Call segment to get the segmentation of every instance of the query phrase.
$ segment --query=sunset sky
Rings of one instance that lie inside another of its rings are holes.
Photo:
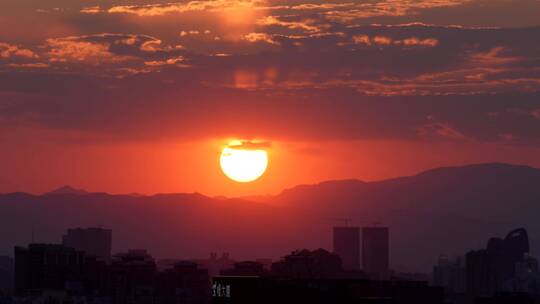
[[[540,0],[387,0],[345,1],[295,0],[220,0],[175,2],[156,0],[2,0],[0,10],[0,192],[23,191],[40,194],[66,184],[89,190],[126,193],[200,192],[204,194],[232,196],[275,193],[295,185],[333,179],[357,178],[368,181],[413,174],[433,167],[484,162],[506,162],[540,167]],[[220,170],[219,159],[222,148],[233,139],[263,142],[269,154],[268,170],[257,182],[242,184],[229,180]]]

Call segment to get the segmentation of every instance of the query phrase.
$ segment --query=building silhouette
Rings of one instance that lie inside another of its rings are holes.
[[[444,290],[440,287],[429,287],[427,282],[399,280],[371,280],[366,278],[361,271],[348,271],[343,269],[340,257],[323,249],[311,250],[304,249],[294,251],[272,264],[270,273],[264,272],[261,264],[254,262],[245,262],[237,263],[232,271],[225,271],[219,276],[214,277],[212,283],[212,304],[275,304],[301,303],[320,304],[349,303],[392,304],[442,304],[444,300]]]
[[[196,263],[200,268],[207,269],[210,277],[218,276],[221,272],[221,271],[233,268],[236,261],[230,257],[229,253],[223,253],[218,256],[218,254],[212,251],[209,258],[199,259],[192,259],[191,261]]]
[[[197,263],[186,261],[176,262],[173,268],[167,269],[158,273],[156,279],[156,285],[154,303],[167,304],[187,303],[192,304],[202,304],[209,303],[211,298],[210,287],[210,279],[207,270],[198,268]]]
[[[505,290],[505,285],[516,276],[516,268],[519,264],[524,262],[529,252],[529,241],[527,231],[522,228],[510,231],[504,239],[498,238],[491,238],[488,242],[487,248],[475,251],[468,252],[466,256],[466,285],[467,293],[472,296],[491,296]]]
[[[62,245],[52,244],[30,244],[28,248],[20,247],[15,247],[14,251],[15,257],[15,287],[17,294],[21,295],[28,294],[38,294],[46,290],[55,290],[80,289],[83,283],[83,276],[85,257],[83,252]]]
[[[539,300],[526,293],[514,293],[502,292],[490,297],[479,297],[474,299],[474,304],[537,304]],[[471,303],[470,301],[466,303]]]
[[[260,263],[262,266],[263,264],[263,269],[269,271],[271,270],[271,266],[273,262],[274,261],[270,258],[258,258],[254,261]]]
[[[333,227],[333,252],[339,256],[342,261],[343,268],[347,270],[360,270],[360,227]]]
[[[262,263],[254,261],[244,261],[235,263],[233,268],[221,271],[221,275],[234,276],[263,276],[268,274],[268,271],[264,267]]]
[[[134,303],[152,303],[154,292],[155,281],[157,272],[157,267],[154,258],[145,250],[130,250],[126,253],[115,254],[113,258],[110,269],[111,282],[110,284],[113,303],[121,304]]]
[[[329,278],[338,277],[344,274],[340,257],[323,249],[319,249],[311,251],[306,249],[295,251],[288,255],[283,257],[281,260],[272,264],[271,271],[272,275],[279,277],[294,278]]]
[[[504,286],[503,286],[505,290],[510,292],[525,293],[536,296],[536,297],[540,296],[540,270],[538,260],[528,255],[526,255],[523,260],[516,263],[515,273],[513,278],[505,282]]]
[[[54,244],[30,244],[27,248],[15,247],[15,267],[16,295],[14,299],[22,301],[17,303],[85,303],[133,304],[177,304],[181,303],[200,304],[210,303],[211,296],[210,279],[207,270],[201,269],[193,262],[177,262],[174,266],[158,271],[154,258],[145,250],[129,250],[128,252],[114,255],[110,264],[93,256],[85,256],[84,252],[60,245]]]
[[[64,246],[73,248],[85,252],[87,256],[92,256],[105,261],[108,263],[111,261],[112,239],[112,230],[100,228],[77,228],[73,229],[68,229],[67,233],[62,238],[62,243]]]
[[[445,255],[440,256],[437,264],[433,268],[433,284],[436,286],[444,287],[448,294],[463,293],[465,292],[465,265],[463,257],[458,257],[454,259],[450,259]]]
[[[3,289],[9,289],[13,288],[14,266],[14,261],[11,257],[7,256],[0,256],[0,290]]]
[[[362,265],[363,271],[374,278],[381,279],[386,279],[389,275],[389,229],[386,227],[364,227],[362,230]]]

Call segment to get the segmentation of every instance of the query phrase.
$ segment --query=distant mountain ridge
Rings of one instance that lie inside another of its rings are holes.
[[[94,193],[68,187],[42,195],[15,193],[0,195],[0,251],[10,251],[13,245],[25,245],[29,240],[33,224],[39,241],[57,242],[66,228],[102,225],[113,229],[114,249],[118,251],[130,248],[148,248],[155,256],[204,257],[210,252],[229,252],[238,259],[278,257],[298,248],[331,248],[331,229],[338,218],[352,218],[354,225],[365,226],[377,221],[391,228],[391,252],[392,264],[406,269],[428,271],[440,254],[463,254],[468,250],[484,247],[488,237],[502,235],[516,227],[526,227],[531,238],[532,254],[540,255],[540,222],[537,215],[540,210],[540,169],[498,163],[432,169],[415,175],[380,181],[366,182],[355,180],[328,181],[313,185],[302,185],[287,189],[275,196],[240,198],[209,197],[199,194],[161,194],[149,196],[117,195]]]
[[[90,193],[85,190],[79,189],[66,185],[54,190],[44,194],[45,195],[63,195],[67,194],[72,195],[85,195]]]
[[[484,163],[480,164],[475,164],[460,166],[439,167],[421,172],[415,175],[405,176],[377,181],[364,181],[356,179],[336,180],[329,180],[314,184],[302,184],[283,190],[277,197],[301,191],[308,191],[312,189],[319,191],[326,189],[335,189],[335,187],[361,187],[363,186],[384,183],[393,183],[416,178],[427,178],[425,179],[450,177],[448,176],[458,177],[462,175],[468,176],[477,175],[488,175],[493,174],[498,175],[502,174],[525,173],[531,174],[536,176],[540,174],[540,169],[524,165],[514,165],[503,163]]]

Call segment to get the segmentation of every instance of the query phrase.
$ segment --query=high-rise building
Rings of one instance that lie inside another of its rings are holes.
[[[507,282],[515,278],[516,274],[516,269],[520,263],[524,263],[529,252],[529,243],[527,231],[522,228],[511,231],[504,239],[498,238],[491,238],[488,242],[487,248],[475,251],[468,252],[466,256],[466,285],[467,293],[472,296],[490,296],[503,291]]]
[[[176,262],[173,268],[169,268],[158,273],[156,279],[156,286],[154,298],[154,303],[160,303],[164,304],[173,303],[210,303],[211,297],[210,278],[206,269],[200,269],[196,263],[187,261]]]
[[[86,253],[86,255],[95,257],[103,260],[109,263],[111,259],[112,237],[112,230],[100,228],[78,228],[74,229],[68,229],[67,233],[62,238],[62,242],[64,246],[73,248]]]
[[[360,270],[360,227],[333,227],[333,252],[341,258],[343,267],[346,270]]]
[[[522,260],[516,263],[515,273],[513,278],[505,282],[505,284],[503,292],[525,293],[531,295],[537,296],[540,295],[540,271],[539,264],[537,259],[527,254]]]
[[[136,303],[152,303],[155,291],[156,281],[157,267],[154,259],[146,250],[138,249],[136,250],[130,250],[126,253],[114,254],[110,268],[112,299],[113,303],[121,304]]]
[[[14,264],[14,262],[12,258],[8,256],[0,256],[0,290],[13,288]]]
[[[294,251],[290,254],[285,256],[280,260],[272,264],[271,271],[272,276],[290,279],[309,279],[318,278],[320,279],[341,277],[343,274],[342,260],[338,256],[323,249],[319,249],[311,251],[306,249]]]
[[[57,244],[30,244],[28,248],[20,247],[15,247],[15,286],[17,293],[22,294],[32,293],[33,294],[42,292],[48,290],[65,290],[71,287],[82,285],[85,257],[83,252]]]
[[[463,293],[465,290],[465,269],[464,260],[461,256],[453,260],[444,255],[439,257],[438,263],[434,266],[433,271],[433,284],[436,286],[444,287],[448,293]]]
[[[388,227],[364,227],[362,230],[362,263],[363,271],[374,278],[383,279],[387,278],[389,274],[389,231]]]

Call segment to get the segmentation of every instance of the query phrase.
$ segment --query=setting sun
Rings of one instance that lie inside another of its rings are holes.
[[[267,169],[268,161],[268,154],[266,150],[255,147],[245,147],[242,142],[238,141],[232,142],[222,150],[220,161],[221,169],[227,177],[237,182],[245,183],[254,181],[261,177]]]

